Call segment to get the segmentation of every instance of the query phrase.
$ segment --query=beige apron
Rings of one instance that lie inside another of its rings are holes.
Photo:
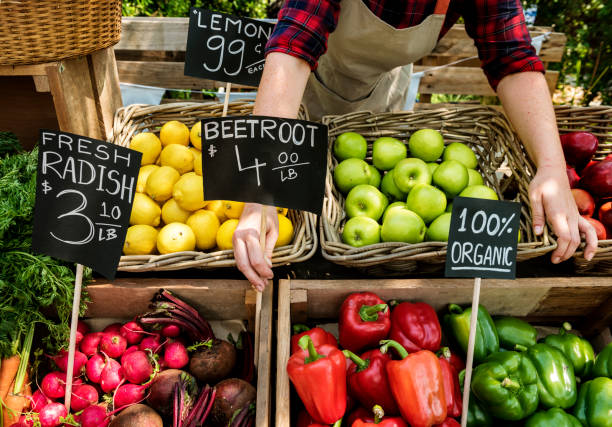
[[[311,74],[303,99],[312,120],[319,120],[322,116],[330,114],[345,114],[350,112],[367,110],[375,112],[402,110],[408,93],[412,63],[429,54],[435,47],[444,22],[449,0],[438,0],[433,15],[428,16],[421,24],[403,29],[394,28],[379,18],[364,4],[363,0],[342,0],[337,28],[329,36],[327,52],[321,56],[317,70]]]

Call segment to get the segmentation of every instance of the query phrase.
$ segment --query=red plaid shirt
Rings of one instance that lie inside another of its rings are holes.
[[[439,37],[443,36],[462,15],[467,32],[475,41],[482,67],[491,85],[495,90],[500,80],[508,74],[526,71],[535,71],[544,72],[544,67],[531,44],[531,39],[525,23],[520,0],[451,0],[444,24]],[[327,37],[336,27],[341,5],[340,0],[286,0],[279,14],[278,23],[266,47],[266,52],[281,52],[304,59],[310,64],[312,69],[316,69],[318,58],[327,50]],[[372,12],[381,19],[396,28],[400,29],[420,24],[425,18],[433,13],[436,0],[363,0]]]

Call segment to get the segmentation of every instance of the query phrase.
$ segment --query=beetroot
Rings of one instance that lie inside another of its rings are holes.
[[[71,410],[74,412],[79,412],[89,406],[97,403],[98,399],[98,392],[92,385],[84,384],[73,387],[71,403]]]
[[[88,333],[90,329],[88,325],[84,322],[80,320],[79,319],[77,327],[76,340],[77,347],[82,340],[84,336]]]
[[[119,334],[121,329],[122,325],[121,323],[114,323],[105,327],[102,332],[105,333]]]
[[[181,328],[177,325],[175,324],[170,324],[164,326],[161,331],[162,336],[169,338],[173,338],[179,336],[181,332]]]
[[[131,406],[123,411],[110,422],[110,427],[163,427],[162,418],[151,408],[145,405],[139,404]]]
[[[88,360],[85,354],[75,349],[74,361],[73,366],[73,376],[78,376],[84,372],[86,364]],[[68,366],[68,351],[62,349],[57,356],[52,357],[52,358],[60,371],[66,373]]]
[[[139,403],[145,399],[145,392],[148,387],[148,385],[123,384],[116,391],[113,398],[113,406],[115,410],[117,410],[126,406],[134,404]]]
[[[144,331],[142,327],[135,321],[130,321],[123,325],[120,330],[120,334],[126,339],[127,343],[131,345],[139,343],[143,338]]]
[[[145,351],[149,349],[155,353],[157,353],[161,348],[161,343],[160,345],[161,337],[159,334],[155,334],[146,337],[139,343],[139,348],[141,351]]]
[[[81,415],[80,420],[82,427],[104,427],[108,426],[109,421],[106,417],[106,413],[105,409],[98,405],[91,405],[84,409]]]
[[[79,348],[88,358],[98,352],[98,346],[103,334],[102,332],[92,332],[94,333],[89,333],[84,336],[81,342]]]
[[[123,353],[127,347],[127,343],[126,339],[119,334],[111,333],[104,333],[100,341],[99,346],[99,350],[107,355],[112,358],[119,358]]]
[[[63,404],[52,402],[43,407],[39,413],[39,420],[42,427],[56,427],[62,425],[60,419],[67,416],[68,412]]]
[[[189,362],[189,370],[201,383],[213,384],[227,377],[232,371],[236,363],[237,356],[235,346],[224,340],[215,339],[210,347],[201,347],[197,352],[193,354]]]
[[[105,360],[101,354],[94,354],[89,360],[86,365],[86,374],[88,379],[92,382],[98,384],[100,383],[100,377],[104,368],[105,364]]]
[[[149,395],[146,402],[154,409],[164,416],[171,416],[173,412],[173,394],[175,389],[175,385],[180,381],[181,375],[185,377],[187,381],[195,381],[195,379],[189,374],[181,370],[173,369],[168,369],[157,374],[154,379],[151,386]]]
[[[178,342],[174,342],[166,345],[164,353],[164,365],[169,368],[176,369],[181,369],[189,363],[189,357],[187,351],[185,347],[182,343]]]
[[[106,363],[102,371],[100,379],[100,385],[103,391],[107,393],[111,391],[121,384],[124,379],[124,375],[123,370],[121,366],[117,361],[113,359],[107,358]]]
[[[61,372],[51,372],[44,377],[40,386],[42,393],[46,396],[51,399],[57,399],[65,396],[65,392],[66,374]]]
[[[51,402],[52,402],[49,398],[44,395],[41,390],[37,390],[32,394],[31,399],[31,411],[36,413],[40,411],[44,406]]]
[[[121,365],[122,365],[125,377],[128,381],[134,384],[140,384],[148,380],[151,376],[153,372],[153,368],[146,353],[142,351],[135,351],[122,357]]]
[[[220,382],[215,386],[216,390],[216,394],[211,413],[211,425],[216,426],[227,426],[231,421],[236,412],[248,407],[256,400],[256,390],[252,385],[245,381],[235,378],[231,378]]]

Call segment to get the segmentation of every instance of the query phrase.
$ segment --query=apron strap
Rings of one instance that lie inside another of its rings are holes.
[[[434,11],[434,15],[446,15],[449,5],[450,0],[438,0],[435,7]]]

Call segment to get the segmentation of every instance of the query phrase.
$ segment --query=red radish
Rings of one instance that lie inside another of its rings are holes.
[[[73,367],[73,376],[79,376],[82,372],[88,360],[86,355],[76,349],[75,353]],[[57,356],[52,357],[59,370],[65,373],[67,372],[68,364],[68,351],[62,349]]]
[[[127,343],[131,345],[139,343],[143,338],[144,329],[135,321],[130,321],[123,325],[120,330],[120,334],[126,339]]]
[[[84,336],[88,333],[90,329],[88,325],[84,322],[80,320],[79,319],[77,327],[76,340],[77,347],[82,340]]]
[[[181,332],[181,330],[179,326],[175,324],[169,324],[165,326],[164,326],[161,331],[162,336],[169,338],[173,338],[179,336]]]
[[[40,411],[44,406],[51,402],[51,399],[50,399],[43,394],[41,390],[36,390],[32,395],[30,399],[31,399],[31,411],[36,413]]]
[[[102,332],[92,332],[94,333],[89,333],[84,336],[81,342],[79,348],[88,358],[98,352],[98,346],[103,334]]]
[[[119,358],[123,353],[127,347],[127,343],[126,339],[117,333],[104,333],[100,341],[99,346],[99,350],[107,355],[112,358]]]
[[[137,345],[133,345],[128,347],[121,357],[120,361],[123,366],[123,361],[125,356],[136,351],[139,351],[139,346]]]
[[[93,386],[86,384],[74,386],[71,402],[71,410],[74,412],[79,412],[89,406],[98,403],[98,392]]]
[[[153,334],[155,335],[148,336],[144,338],[143,339],[140,343],[138,348],[142,351],[146,351],[148,349],[152,350],[155,354],[159,351],[161,347],[160,343],[161,337],[159,334]]]
[[[116,360],[108,358],[105,366],[101,374],[100,381],[100,385],[103,391],[107,393],[111,391],[117,387],[124,379],[124,375],[123,370],[121,366]]]
[[[89,360],[86,365],[86,374],[88,379],[92,382],[98,384],[100,383],[100,377],[105,365],[105,361],[102,355],[97,353],[92,356]]]
[[[17,423],[11,424],[11,426],[9,427],[33,427],[34,425],[34,421],[32,417],[30,416],[22,415]]]
[[[598,240],[605,240],[608,238],[607,235],[607,231],[604,225],[599,221],[593,218],[585,216],[582,217],[586,219],[590,222],[590,223],[595,229],[597,236]]]
[[[591,217],[595,210],[595,201],[593,197],[585,190],[576,188],[571,190],[573,196],[580,215],[585,216]]]
[[[146,353],[142,351],[136,351],[123,356],[121,363],[125,377],[128,381],[134,384],[140,384],[150,379],[153,372],[153,368]]]
[[[569,165],[566,164],[566,170],[570,186],[572,189],[577,187],[580,178],[575,169]]]
[[[189,357],[187,351],[185,347],[182,343],[178,342],[173,342],[165,346],[164,359],[164,365],[169,368],[174,369],[180,369],[185,366],[189,363]]]
[[[119,387],[116,391],[113,398],[113,406],[114,410],[122,408],[126,406],[134,404],[139,403],[145,399],[145,392],[150,384],[142,385],[128,384],[124,384]]]
[[[105,417],[107,417],[105,409],[98,405],[91,405],[84,409],[81,415],[80,420],[82,427],[104,427],[108,426],[109,420]]]
[[[121,323],[114,323],[105,327],[102,332],[104,333],[108,333],[119,334],[121,329],[122,325]]]
[[[51,372],[44,377],[41,384],[40,389],[44,395],[51,399],[57,399],[65,396],[65,391],[66,374],[61,372]]]
[[[61,425],[62,423],[60,419],[67,416],[68,412],[63,404],[54,402],[52,402],[43,407],[39,413],[39,420],[42,427],[56,427]]]

